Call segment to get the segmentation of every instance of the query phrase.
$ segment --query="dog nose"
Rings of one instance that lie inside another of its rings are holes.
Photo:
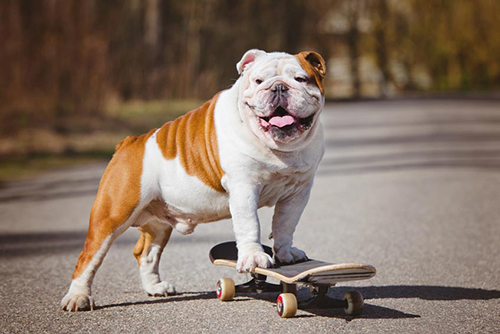
[[[280,82],[276,82],[278,83],[273,84],[271,88],[272,92],[284,92],[288,90],[288,87],[284,84]]]

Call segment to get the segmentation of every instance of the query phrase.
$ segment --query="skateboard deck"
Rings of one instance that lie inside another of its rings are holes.
[[[289,284],[299,283],[313,285],[333,285],[339,282],[368,279],[376,275],[376,269],[372,266],[367,264],[357,263],[339,263],[335,264],[316,260],[309,259],[308,261],[287,265],[276,265],[272,268],[255,268],[254,273],[263,275],[277,279],[284,283]],[[231,267],[236,267],[237,259],[237,250],[235,242],[226,242],[213,247],[209,254],[211,262],[216,265],[223,265]],[[267,246],[263,246],[266,253],[272,256],[272,249]]]

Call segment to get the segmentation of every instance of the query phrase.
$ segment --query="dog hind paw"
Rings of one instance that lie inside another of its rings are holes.
[[[171,295],[175,295],[176,291],[174,285],[171,284],[165,281],[161,281],[161,282],[155,284],[151,284],[151,285],[145,288],[145,289],[149,296],[158,297],[165,297]]]

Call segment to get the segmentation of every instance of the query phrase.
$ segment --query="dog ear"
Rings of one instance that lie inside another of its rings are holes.
[[[320,90],[324,96],[323,80],[326,74],[326,65],[324,60],[321,55],[315,52],[310,51],[306,51],[295,55],[300,65],[308,74],[310,78],[314,80],[314,82]]]
[[[261,50],[255,49],[251,49],[244,54],[241,60],[237,63],[236,67],[239,75],[240,74],[241,75],[245,70],[251,66],[251,65],[260,55],[265,54],[265,52]]]
[[[306,52],[302,52],[298,55],[301,55],[317,72],[323,79],[326,74],[326,65],[324,60],[321,55],[315,52],[311,51],[304,51]]]

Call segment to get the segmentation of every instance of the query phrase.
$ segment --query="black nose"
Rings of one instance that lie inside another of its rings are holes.
[[[276,93],[277,92],[284,92],[288,90],[288,87],[282,83],[280,82],[273,84],[271,88],[271,91]]]

